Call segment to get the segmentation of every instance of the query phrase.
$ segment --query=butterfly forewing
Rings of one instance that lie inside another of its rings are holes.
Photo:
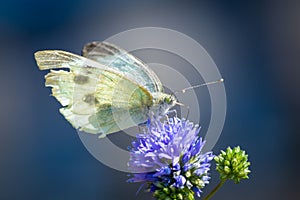
[[[100,63],[106,65],[122,74],[128,78],[128,79],[132,80],[147,89],[150,93],[162,92],[163,90],[162,84],[156,75],[148,66],[138,59],[124,50],[112,44],[105,42],[93,42],[86,44],[82,51],[84,56]]]

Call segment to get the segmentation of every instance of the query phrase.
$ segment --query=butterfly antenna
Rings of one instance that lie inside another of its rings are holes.
[[[222,78],[216,81],[209,82],[197,85],[188,87],[183,89],[180,91],[174,92],[174,94],[181,92],[184,93],[188,90],[194,89],[200,87],[209,85],[219,83],[224,82],[224,79]]]

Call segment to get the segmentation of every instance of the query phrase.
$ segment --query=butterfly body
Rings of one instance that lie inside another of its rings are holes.
[[[152,113],[156,115],[165,115],[171,107],[175,105],[176,99],[171,95],[164,93],[161,83],[152,70],[139,60],[118,47],[107,43],[99,42],[94,42],[86,45],[83,51],[83,57],[68,52],[57,50],[48,50],[36,52],[35,56],[38,65],[41,70],[50,69],[50,71],[46,76],[46,87],[52,87],[52,95],[64,106],[59,110],[69,122],[76,128],[89,133],[97,134],[101,133],[100,137],[140,124],[146,121]],[[70,70],[52,70],[61,68]]]

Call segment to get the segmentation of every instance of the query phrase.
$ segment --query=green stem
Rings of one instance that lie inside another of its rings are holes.
[[[208,200],[221,188],[224,183],[225,183],[226,179],[225,180],[221,180],[217,186],[205,197],[204,198],[203,200]]]

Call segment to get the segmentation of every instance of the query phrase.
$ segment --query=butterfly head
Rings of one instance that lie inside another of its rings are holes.
[[[172,107],[176,104],[177,100],[176,100],[175,96],[171,95],[167,95],[163,98],[163,102],[162,103],[171,107]]]
[[[156,98],[154,100],[154,106],[153,108],[155,112],[153,113],[157,113],[159,115],[166,115],[170,109],[171,108],[175,105],[177,101],[174,95],[167,94],[163,93],[160,93],[156,95],[155,94]]]

